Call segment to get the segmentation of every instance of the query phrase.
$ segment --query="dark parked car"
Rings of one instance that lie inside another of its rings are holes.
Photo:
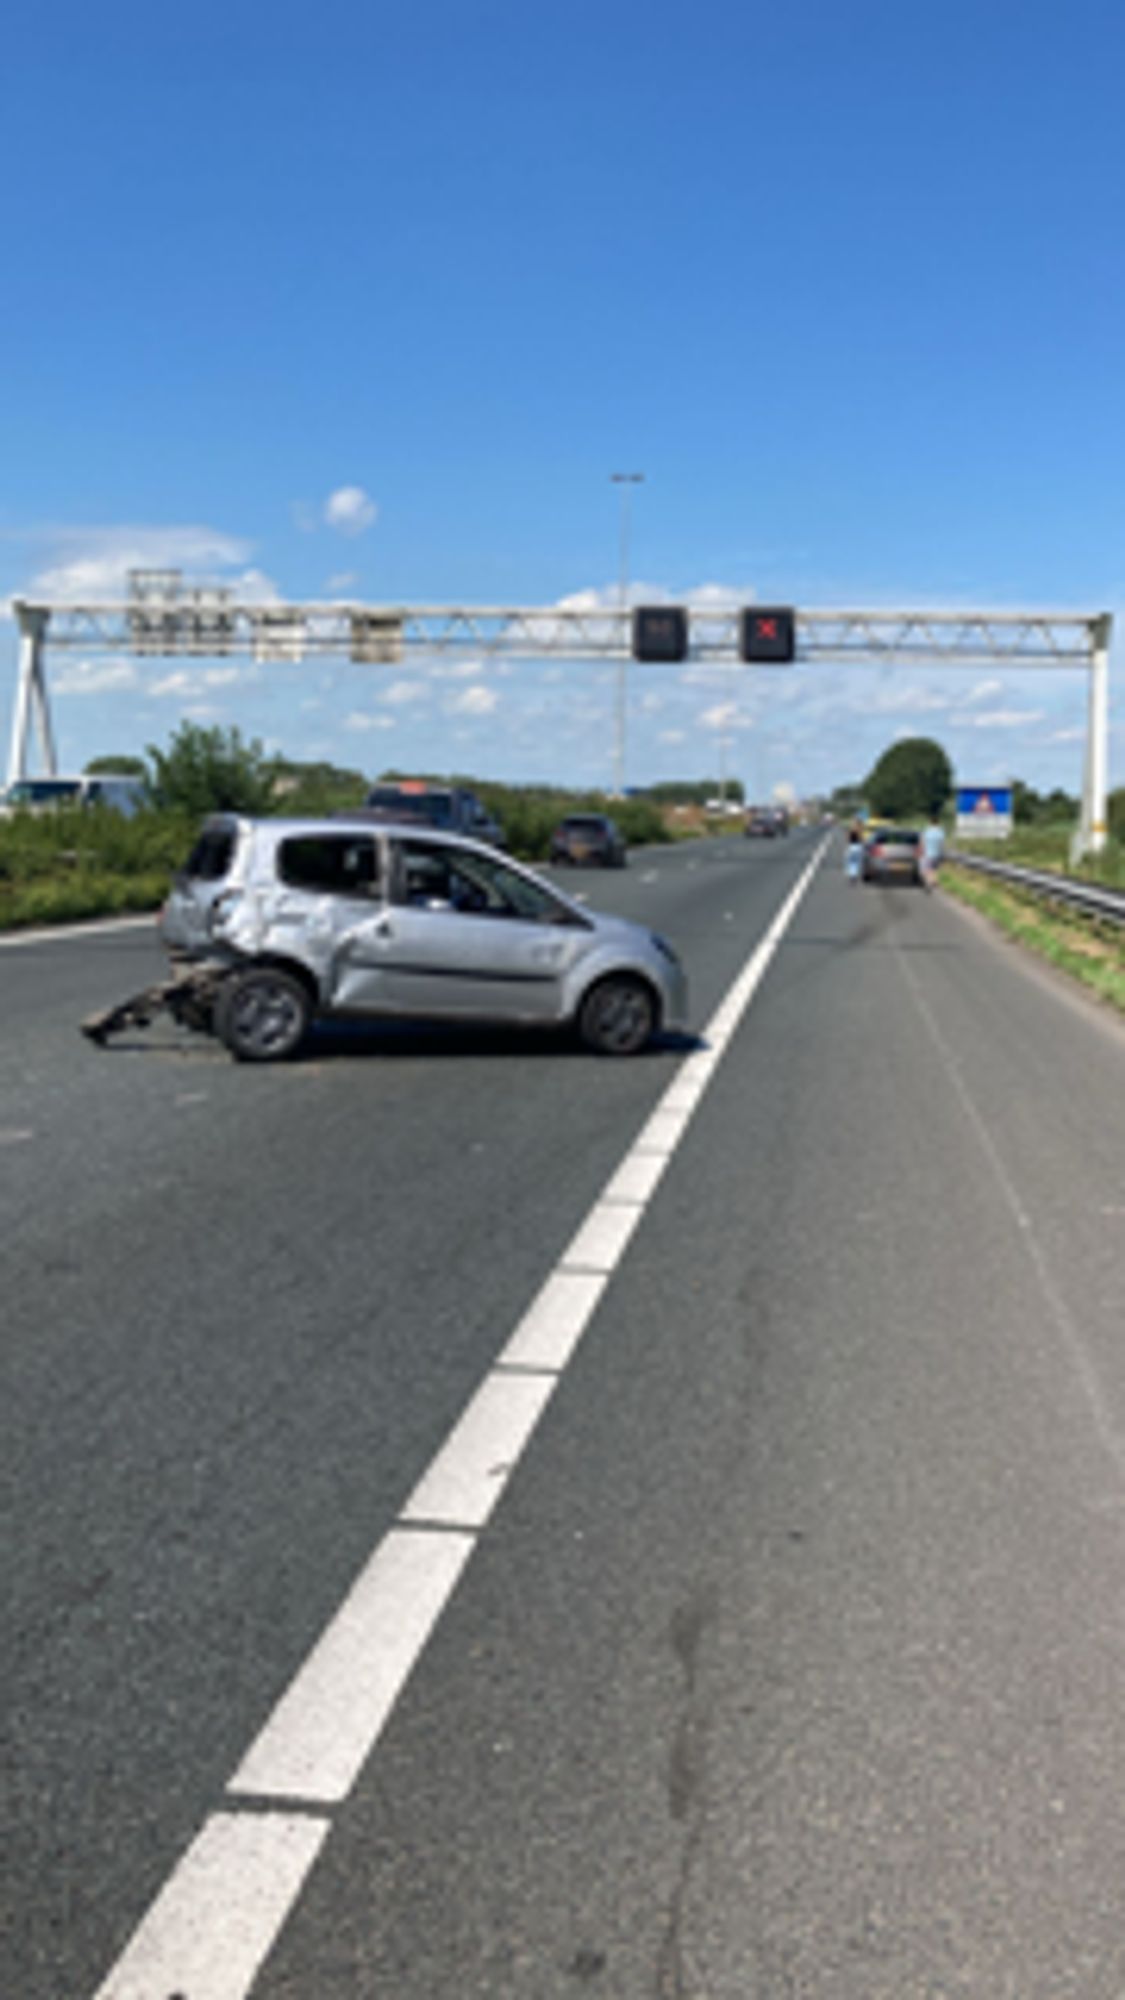
[[[411,824],[439,831],[459,834],[500,848],[505,845],[502,828],[474,792],[465,787],[432,785],[420,780],[378,783],[366,796],[363,812],[381,820]]]
[[[621,867],[626,866],[626,842],[613,820],[601,814],[574,814],[565,818],[552,834],[549,852],[550,861],[558,864],[589,865]]]
[[[898,881],[918,885],[922,880],[919,866],[920,854],[920,835],[917,829],[882,827],[864,843],[862,869],[863,881],[887,883]]]

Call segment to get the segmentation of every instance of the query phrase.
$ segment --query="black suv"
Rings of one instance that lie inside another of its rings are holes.
[[[614,821],[603,814],[570,814],[556,828],[551,837],[549,859],[556,864],[579,864],[624,867],[626,863],[626,843]]]
[[[433,785],[420,781],[378,783],[368,794],[364,803],[364,815],[379,820],[413,824],[437,831],[459,834],[501,848],[506,845],[502,828],[473,791],[463,787]]]

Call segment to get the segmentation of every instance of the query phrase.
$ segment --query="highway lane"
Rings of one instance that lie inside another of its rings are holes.
[[[17,1697],[14,1791],[21,1838],[14,1894],[48,1993],[88,1978],[201,1819],[261,1719],[411,1486],[667,1081],[677,1050],[614,1066],[536,1040],[482,1035],[337,1035],[291,1069],[238,1069],[214,1045],[167,1029],[130,1037],[102,1056],[75,1033],[81,1015],[160,971],[149,931],[132,929],[2,950],[6,1402],[18,1538],[9,1588]],[[791,852],[724,847],[640,856],[625,876],[566,876],[567,885],[664,924],[689,957],[701,1015],[713,1004],[810,850],[795,840]]]
[[[1122,1746],[1122,1051],[1120,1035],[1022,969],[956,911],[903,893],[850,890],[827,869],[816,879],[482,1543],[257,1985],[262,1995],[701,1994],[1119,1994]],[[209,1810],[248,1740],[667,1081],[668,1055],[615,1066],[466,1038],[447,1047],[361,1048],[260,1077],[206,1056],[67,1054],[54,1100],[31,1092],[5,1112],[45,1138],[18,1142],[25,1218],[16,1255],[18,1421],[28,1563],[17,1574],[20,1653],[21,1995],[89,1990]],[[730,843],[688,874],[684,857],[612,884],[686,944],[704,1018],[809,852]],[[68,1147],[63,1128],[77,1102],[100,1110],[114,1167],[137,1148],[143,1169],[131,1193]],[[18,1031],[49,1080],[53,1011],[41,997]],[[305,1180],[290,1190],[295,1102]]]

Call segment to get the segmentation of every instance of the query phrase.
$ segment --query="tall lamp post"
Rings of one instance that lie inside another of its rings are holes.
[[[623,796],[624,790],[627,694],[628,632],[627,615],[632,488],[644,482],[645,474],[637,472],[616,472],[610,476],[611,482],[618,486],[620,495],[619,586],[623,652],[618,664],[616,698],[615,763],[615,789],[618,796]]]

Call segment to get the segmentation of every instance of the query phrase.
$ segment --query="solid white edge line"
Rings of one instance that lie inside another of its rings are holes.
[[[685,1058],[658,1106],[406,1503],[398,1526],[383,1538],[228,1784],[228,1793],[336,1804],[347,1797],[432,1631],[503,1488],[510,1477],[646,1205],[609,1194],[631,1165],[645,1173],[655,1159],[650,1194],[704,1093],[682,1093],[675,1109],[661,1107],[685,1080],[710,1076],[760,982],[822,858],[828,840],[822,842],[703,1033],[707,1046]],[[323,1819],[255,1813],[214,1815],[167,1881],[95,2000],[165,2000],[164,1988],[193,2000],[242,2000],[297,1895],[328,1828]],[[603,1260],[594,1270],[573,1269],[575,1249]],[[591,1289],[560,1304],[571,1280],[587,1280]],[[235,1889],[242,1878],[251,1906],[245,1922]],[[435,1527],[448,1509],[465,1525]],[[534,1350],[540,1341],[555,1357],[540,1364]],[[551,1369],[538,1375],[503,1371],[538,1365]],[[228,1848],[243,1870],[222,1859]]]
[[[459,1577],[474,1544],[473,1535],[454,1531],[423,1533],[393,1528],[380,1542],[336,1614],[321,1635],[227,1786],[228,1792],[332,1804],[345,1798]]]
[[[323,1845],[331,1822],[308,1815],[218,1813],[209,1818],[176,1867],[95,1996],[95,2000],[164,2000],[180,1994],[186,2000],[243,2000]]]
[[[0,934],[0,948],[68,941],[133,929],[148,927],[157,941],[157,912],[146,915],[78,924],[59,928],[42,928]]]

